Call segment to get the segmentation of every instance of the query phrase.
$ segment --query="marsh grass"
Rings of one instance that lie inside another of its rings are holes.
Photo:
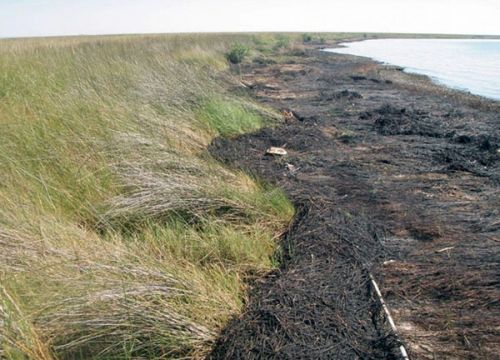
[[[222,136],[233,136],[247,132],[255,131],[263,126],[263,117],[252,109],[245,108],[244,104],[237,102],[233,102],[222,99],[212,98],[202,105],[200,109],[199,116],[200,120],[205,123],[208,129],[215,130],[216,134]]]
[[[273,268],[277,236],[293,216],[293,208],[282,192],[259,182],[245,174],[224,167],[207,154],[206,147],[215,136],[234,136],[257,129],[276,118],[276,114],[244,97],[237,97],[226,90],[239,84],[231,75],[224,55],[233,42],[251,45],[258,41],[263,46],[274,47],[271,35],[158,35],[9,40],[0,42],[0,359],[48,359],[199,358],[206,354],[217,335],[229,319],[242,309],[248,280]]]

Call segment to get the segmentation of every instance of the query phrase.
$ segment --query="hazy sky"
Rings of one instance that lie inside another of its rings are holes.
[[[225,31],[326,31],[455,33],[468,34],[500,34],[500,0],[209,0],[25,0],[0,0],[0,37],[123,33]]]

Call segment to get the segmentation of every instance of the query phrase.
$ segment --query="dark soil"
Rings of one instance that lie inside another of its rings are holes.
[[[282,268],[255,284],[244,313],[225,329],[211,356],[215,359],[400,359],[399,341],[389,328],[369,279],[370,272],[377,279],[411,359],[494,359],[500,352],[500,293],[499,289],[500,233],[500,104],[444,89],[418,77],[359,58],[311,51],[305,56],[290,58],[289,64],[256,62],[241,69],[248,93],[276,109],[289,109],[294,116],[280,126],[230,140],[216,140],[211,147],[211,153],[231,166],[242,168],[284,188],[299,209],[295,222],[282,242]],[[265,156],[265,150],[271,146],[283,146],[289,151],[286,157]]]

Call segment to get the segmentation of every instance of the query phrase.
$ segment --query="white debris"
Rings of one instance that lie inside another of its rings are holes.
[[[287,169],[292,175],[296,173],[299,169],[295,166],[291,164],[287,163],[286,166]]]
[[[270,148],[266,150],[266,154],[271,155],[283,156],[287,155],[287,151],[285,149],[278,147],[270,147]]]
[[[446,247],[442,249],[435,251],[438,253],[440,253],[454,249],[453,245],[452,247]]]

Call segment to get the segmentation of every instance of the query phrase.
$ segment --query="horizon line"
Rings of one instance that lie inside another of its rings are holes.
[[[264,30],[260,31],[193,31],[171,32],[148,32],[126,33],[115,33],[87,34],[83,33],[79,34],[51,35],[16,36],[4,37],[0,35],[0,40],[11,40],[57,38],[82,37],[93,37],[116,36],[133,36],[150,35],[154,36],[169,35],[198,34],[301,34],[305,33],[322,34],[346,34],[395,35],[424,35],[447,36],[460,37],[458,36],[469,37],[487,37],[493,39],[500,39],[500,34],[481,34],[451,33],[417,32],[419,33],[411,32],[359,31],[309,31],[305,30],[283,31],[273,31]]]

